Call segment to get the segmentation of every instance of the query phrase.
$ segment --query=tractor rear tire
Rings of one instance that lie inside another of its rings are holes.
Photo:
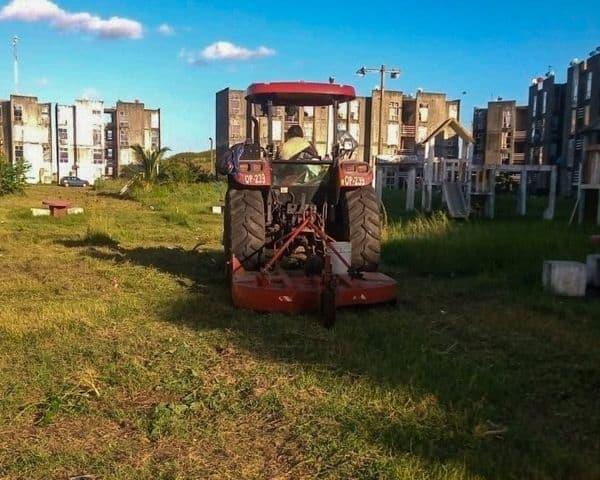
[[[343,224],[343,240],[350,242],[352,247],[351,266],[363,271],[376,271],[379,265],[381,248],[381,226],[379,204],[376,194],[372,186],[365,186],[358,189],[343,192],[341,198],[341,204]]]
[[[265,219],[264,200],[262,194],[259,190],[240,189],[230,188],[226,193],[224,231],[224,246],[226,257],[228,262],[232,254],[241,262],[244,268],[249,271],[255,271],[260,269],[263,256],[262,250],[265,244]]]

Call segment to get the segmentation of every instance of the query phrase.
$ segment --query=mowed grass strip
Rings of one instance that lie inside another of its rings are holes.
[[[550,223],[533,218],[454,222],[441,215],[409,217],[401,215],[400,198],[392,193],[386,200],[390,217],[382,268],[399,280],[399,306],[343,311],[334,330],[322,330],[312,316],[261,315],[232,309],[223,273],[220,216],[210,215],[210,206],[222,203],[225,185],[161,186],[119,198],[119,183],[108,183],[93,191],[31,186],[24,195],[0,198],[0,478],[62,478],[89,473],[103,479],[256,478],[380,478],[465,479],[482,478],[591,479],[600,477],[600,412],[599,299],[558,299],[543,293],[539,281],[543,258],[580,260],[590,249],[587,229],[568,228],[563,220]],[[66,198],[87,212],[61,220],[30,217],[29,207],[38,207],[43,198]]]

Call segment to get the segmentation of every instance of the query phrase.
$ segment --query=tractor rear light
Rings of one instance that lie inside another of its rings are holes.
[[[345,172],[352,172],[356,171],[356,165],[352,164],[347,164],[343,166]]]
[[[250,169],[250,165],[247,163],[240,163],[239,168],[240,172],[248,172]]]
[[[262,171],[262,164],[257,162],[251,164],[251,171],[254,172],[258,172]]]
[[[357,172],[361,173],[365,173],[368,172],[368,165],[366,164],[362,164],[357,167]]]

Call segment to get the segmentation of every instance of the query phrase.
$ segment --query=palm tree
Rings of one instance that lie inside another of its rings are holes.
[[[164,156],[170,149],[166,147],[159,149],[146,150],[140,144],[131,146],[131,148],[135,154],[142,171],[145,182],[150,183],[155,181],[159,172],[159,166]]]

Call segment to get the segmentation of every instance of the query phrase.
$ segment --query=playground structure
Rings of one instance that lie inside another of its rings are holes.
[[[468,218],[474,211],[473,205],[476,201],[484,206],[480,212],[483,217],[491,219],[495,218],[497,187],[499,177],[509,178],[512,183],[516,183],[517,198],[516,213],[524,217],[527,213],[528,187],[532,185],[548,191],[548,203],[543,215],[543,219],[552,220],[555,215],[558,176],[556,166],[546,165],[473,165],[467,160],[435,158],[421,163],[398,163],[377,160],[378,176],[376,189],[380,199],[384,187],[398,188],[403,183],[406,189],[405,211],[409,212],[414,211],[418,189],[421,197],[420,210],[429,214],[432,210],[433,198],[436,191],[441,192],[443,206],[452,218]]]

